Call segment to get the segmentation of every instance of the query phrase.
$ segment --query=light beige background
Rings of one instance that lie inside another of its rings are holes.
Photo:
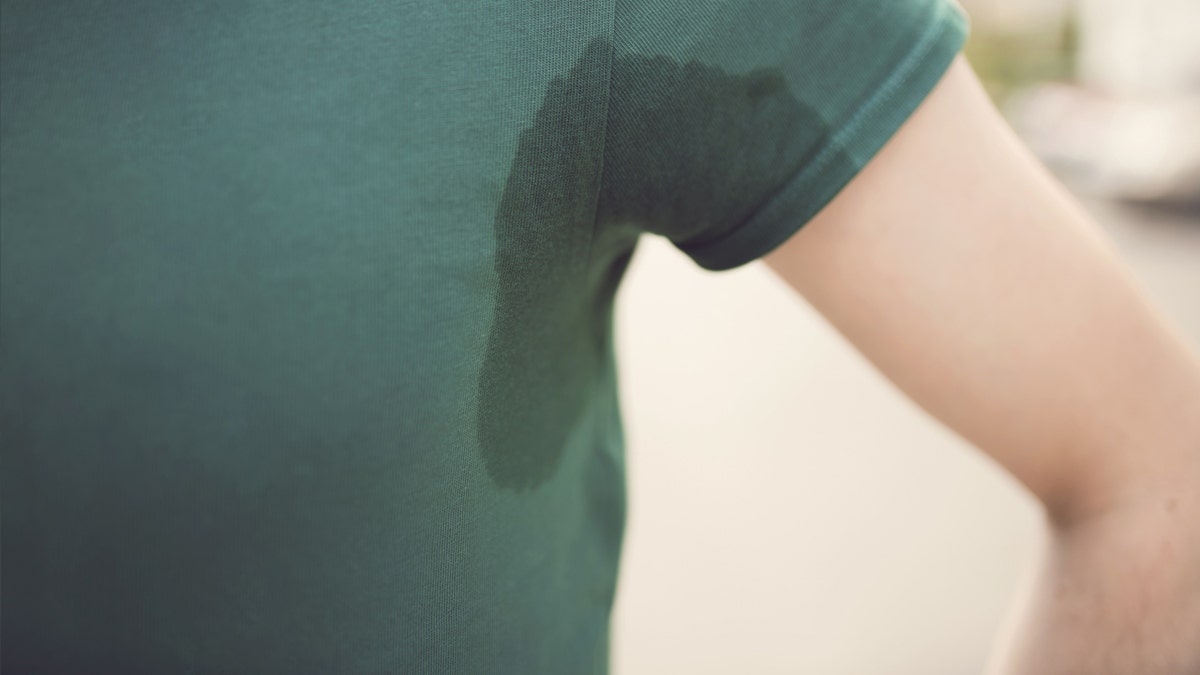
[[[705,273],[663,242],[646,239],[639,250],[619,300],[617,325],[627,432],[631,507],[614,623],[613,667],[617,675],[735,673],[946,675],[980,672],[1015,591],[1032,568],[1041,539],[1036,504],[993,463],[905,399],[811,309],[759,264],[721,274]],[[1151,293],[1193,341],[1200,342],[1200,223],[1194,218],[1140,213],[1093,203],[1090,207]]]

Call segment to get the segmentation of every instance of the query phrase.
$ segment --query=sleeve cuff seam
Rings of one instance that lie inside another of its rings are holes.
[[[813,161],[803,166],[738,227],[721,237],[695,244],[680,244],[680,248],[704,268],[717,271],[738,267],[764,255],[788,239],[831,201],[888,141],[939,81],[960,48],[967,32],[967,20],[959,10],[951,10],[950,17],[940,17],[930,25],[896,67],[848,121],[836,128]],[[849,156],[852,160],[849,171],[841,170],[835,180],[827,180],[818,193],[811,192],[811,185],[827,170],[830,163],[839,156]],[[884,106],[906,88],[909,84],[919,93],[900,109],[890,110]],[[862,141],[853,141],[864,127],[873,124],[884,128],[884,133],[864,135]]]

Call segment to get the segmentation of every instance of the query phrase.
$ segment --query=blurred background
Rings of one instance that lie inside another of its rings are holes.
[[[1038,510],[1032,499],[985,457],[905,399],[804,302],[757,264],[723,274],[705,273],[665,243],[646,239],[640,247],[619,302],[618,333],[628,444],[630,514],[614,623],[613,665],[616,675],[675,673],[815,673],[825,675],[957,675],[981,672],[1018,589],[1032,573],[1041,542]],[[1200,346],[1200,0],[963,0],[974,27],[966,52],[998,104],[1029,144],[1083,201],[1162,309]]]

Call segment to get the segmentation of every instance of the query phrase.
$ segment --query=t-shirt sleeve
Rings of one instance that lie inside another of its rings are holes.
[[[601,218],[630,224],[666,237],[703,267],[714,270],[729,269],[758,258],[779,245],[817,214],[871,159],[929,93],[960,50],[968,30],[967,18],[953,0],[755,0],[747,3],[712,0],[617,0],[614,19],[613,51],[599,210]]]

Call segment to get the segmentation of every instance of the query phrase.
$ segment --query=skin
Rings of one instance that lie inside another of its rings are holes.
[[[986,453],[1024,484],[1043,503],[1049,540],[1038,581],[1022,605],[1013,629],[1000,641],[991,675],[1194,675],[1200,671],[1200,359],[1152,303],[1094,222],[1016,138],[988,99],[969,65],[959,57],[929,97],[871,163],[813,220],[765,259],[770,267],[827,318],[879,370],[924,409]]]

